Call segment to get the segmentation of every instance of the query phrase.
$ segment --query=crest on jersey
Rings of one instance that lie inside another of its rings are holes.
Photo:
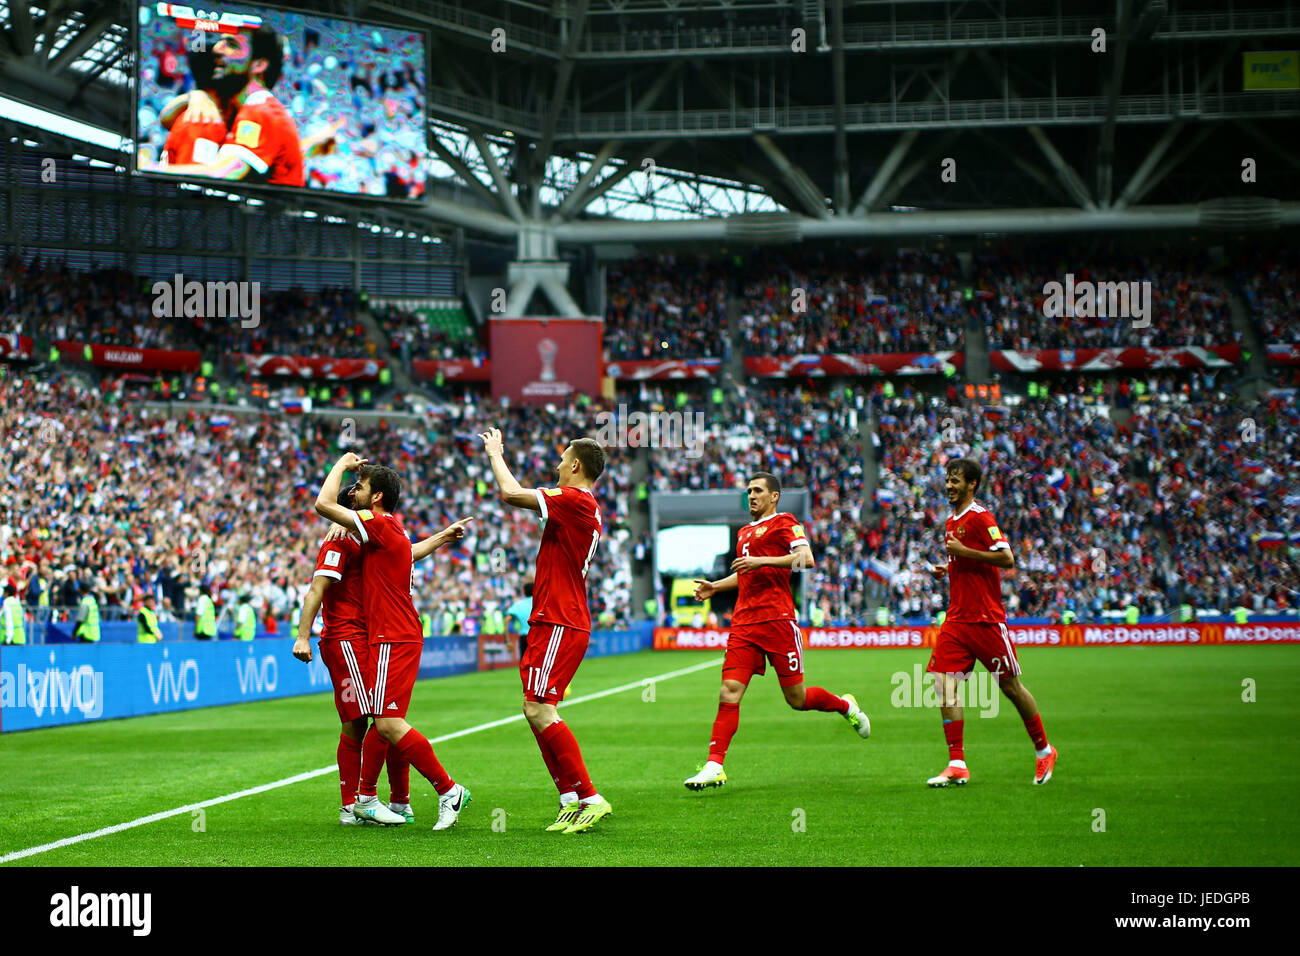
[[[959,538],[964,537],[967,531],[967,527],[964,525],[959,525],[956,530],[956,534]]]
[[[767,527],[759,527],[754,533],[756,537],[761,536],[766,533]]]
[[[324,567],[335,567],[339,566],[341,553],[337,551],[328,551],[325,556],[324,563]]]
[[[235,140],[236,144],[252,149],[257,148],[260,138],[261,126],[256,122],[245,120],[237,123]]]
[[[362,510],[357,512],[358,516],[364,521],[372,520],[374,517],[373,512],[369,510]]]

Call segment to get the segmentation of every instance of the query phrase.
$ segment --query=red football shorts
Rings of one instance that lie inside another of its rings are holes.
[[[780,686],[787,687],[803,683],[803,654],[802,633],[794,620],[772,620],[753,624],[730,627],[722,675],[723,680],[733,680],[747,685],[753,675],[765,675],[767,660],[771,661],[777,674]]]
[[[345,723],[371,714],[369,689],[370,685],[365,676],[369,659],[369,643],[363,638],[355,641],[322,639],[319,643],[319,651],[322,662],[328,671],[334,688],[335,705],[341,720]]]
[[[422,642],[374,643],[370,648],[369,658],[368,685],[371,689],[372,714],[377,717],[405,717],[418,675],[423,646]]]
[[[525,700],[553,704],[559,704],[585,655],[591,633],[553,624],[539,623],[531,626],[527,636],[525,651],[520,661],[520,673]]]
[[[977,660],[995,675],[1019,676],[1021,671],[1014,645],[1010,640],[1006,624],[993,622],[970,623],[945,621],[941,628],[937,643],[927,666],[927,672],[951,674],[970,674]]]

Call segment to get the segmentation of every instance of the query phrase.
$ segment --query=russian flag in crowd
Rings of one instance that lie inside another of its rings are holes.
[[[226,415],[217,415],[210,418],[210,426],[215,431],[225,429],[230,426],[232,419]]]
[[[867,558],[866,569],[867,576],[873,580],[887,583],[892,579],[894,572],[890,566],[875,558]]]
[[[1252,459],[1244,459],[1243,464],[1243,469],[1249,473],[1262,473],[1264,465],[1262,460]]]
[[[1064,491],[1068,489],[1070,483],[1069,476],[1062,469],[1054,469],[1047,477],[1048,484],[1053,488]]]
[[[879,488],[875,490],[873,497],[875,501],[880,504],[887,505],[893,504],[896,500],[897,496],[893,490]]]
[[[1270,548],[1279,547],[1285,542],[1285,536],[1280,532],[1265,532],[1258,535],[1255,540],[1257,545],[1262,548]]]

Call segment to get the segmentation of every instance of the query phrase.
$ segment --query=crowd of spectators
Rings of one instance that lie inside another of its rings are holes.
[[[487,351],[474,335],[455,335],[444,329],[432,327],[426,317],[418,313],[392,305],[372,306],[371,311],[375,321],[388,338],[394,351],[406,362],[416,359],[475,359],[481,362],[487,358]]]
[[[1139,400],[1121,401],[1120,384],[1112,382],[1099,391],[1081,380],[1047,398],[989,409],[975,403],[948,404],[926,395],[872,396],[880,420],[880,486],[888,500],[878,527],[881,559],[899,572],[892,582],[890,602],[896,615],[933,614],[944,606],[946,586],[932,581],[923,566],[943,560],[943,522],[950,510],[942,491],[946,463],[964,455],[979,461],[985,473],[975,499],[992,511],[1017,556],[1017,569],[1003,575],[1003,596],[1009,616],[1058,616],[1069,610],[1085,621],[1134,605],[1141,614],[1172,615],[1181,604],[1225,612],[1240,605],[1257,612],[1300,605],[1300,581],[1295,544],[1286,540],[1300,528],[1284,475],[1296,473],[1296,400],[1283,394],[1248,403],[1233,397],[1209,373],[1189,376],[1152,376]],[[1101,411],[1110,405],[1131,407],[1132,415],[1122,425]],[[1269,547],[1267,532],[1281,532],[1281,543]]]
[[[722,358],[729,355],[727,300],[728,283],[723,268],[702,257],[665,254],[607,266],[604,346],[610,360],[633,360],[663,358]]]
[[[987,327],[988,348],[1010,350],[1231,345],[1242,340],[1231,318],[1228,287],[1204,256],[1157,249],[1142,253],[1081,253],[1044,248],[1016,247],[975,257],[977,307]],[[1065,301],[1062,316],[1045,315],[1046,285],[1053,282],[1065,286],[1069,274],[1076,282],[1151,282],[1151,313],[1144,328],[1135,327],[1135,317],[1106,317],[1081,315]]]
[[[950,255],[906,250],[886,254],[865,250],[851,253],[801,252],[769,253],[755,260],[741,286],[741,330],[745,353],[752,356],[835,353],[925,352],[962,349],[972,306],[965,299],[958,261]]]
[[[5,484],[0,529],[0,581],[27,593],[33,574],[51,581],[52,604],[69,606],[91,588],[110,617],[154,592],[163,618],[190,615],[200,587],[207,586],[226,614],[241,593],[248,593],[261,615],[285,621],[309,583],[325,525],[311,507],[322,476],[343,449],[336,423],[311,417],[237,416],[231,421],[193,411],[171,420],[133,403],[114,403],[71,376],[7,375],[0,379],[0,463]],[[553,485],[560,452],[568,439],[592,432],[596,405],[579,404],[555,409],[507,408],[470,396],[432,412],[423,423],[357,427],[353,451],[397,469],[404,482],[399,510],[410,533],[423,537],[466,515],[476,516],[463,546],[416,566],[416,606],[429,612],[450,606],[472,617],[509,606],[531,575],[540,531],[534,514],[501,506],[477,433],[492,423],[502,427],[514,473],[525,485]],[[606,527],[588,576],[593,619],[607,626],[629,618],[631,588],[627,515],[631,465],[614,456],[596,489]]]
[[[1262,342],[1300,344],[1300,268],[1294,254],[1285,249],[1246,273],[1242,283],[1244,293],[1257,325]]]

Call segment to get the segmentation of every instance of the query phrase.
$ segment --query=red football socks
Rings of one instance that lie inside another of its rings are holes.
[[[562,794],[571,790],[576,790],[576,786],[565,786],[562,782],[562,773],[560,765],[548,742],[543,737],[542,733],[530,726],[534,735],[549,773],[558,790]]]
[[[341,806],[345,807],[353,805],[358,788],[362,759],[362,751],[361,742],[353,740],[345,735],[341,734],[337,750],[337,760],[341,797]]]
[[[807,711],[817,711],[836,712],[842,714],[848,713],[849,705],[847,700],[831,693],[820,687],[807,687],[805,691],[805,701],[802,710]]]
[[[945,721],[943,727],[949,751],[950,761],[960,760],[964,761],[963,731],[964,725],[964,720],[957,720],[953,721]]]
[[[410,804],[410,762],[394,748],[389,746],[386,761],[386,766],[390,789],[390,803]]]
[[[1036,750],[1041,751],[1048,747],[1047,738],[1041,720],[1041,715],[1036,714],[1032,717],[1024,721],[1025,726],[1028,733],[1035,746]]]
[[[361,757],[359,781],[357,792],[357,796],[374,796],[377,792],[377,782],[389,750],[389,745],[372,724],[366,734],[361,746]]]
[[[560,779],[575,781],[574,787],[580,799],[585,799],[595,795],[597,791],[592,784],[587,771],[576,739],[563,720],[557,720],[543,731],[540,739],[545,742],[554,755],[560,771]]]
[[[720,702],[712,731],[712,738],[710,742],[708,760],[722,764],[732,739],[738,729],[739,715],[739,703]]]
[[[439,795],[445,794],[455,783],[439,762],[429,741],[416,728],[411,728],[393,747],[419,772],[429,780]]]

